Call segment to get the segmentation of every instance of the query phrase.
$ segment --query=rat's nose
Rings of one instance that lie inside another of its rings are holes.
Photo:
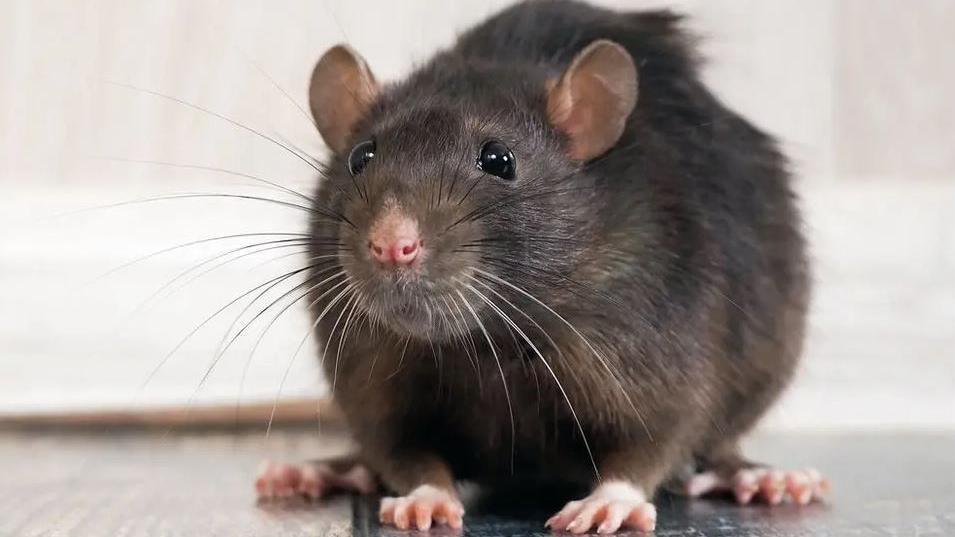
[[[377,241],[374,239],[369,240],[369,248],[373,257],[380,262],[388,264],[392,263],[396,265],[407,265],[413,262],[417,258],[420,247],[420,240],[416,237],[401,237],[391,242],[383,241]]]
[[[392,213],[383,217],[372,227],[368,242],[369,252],[372,258],[386,265],[403,266],[410,265],[419,255],[422,244],[415,221],[404,216]]]

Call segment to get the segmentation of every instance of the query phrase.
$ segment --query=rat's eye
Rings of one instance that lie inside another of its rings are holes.
[[[352,176],[356,176],[360,174],[369,161],[374,158],[376,149],[374,140],[368,140],[359,143],[353,147],[348,157],[348,169]]]
[[[513,154],[507,146],[500,141],[492,140],[484,143],[476,163],[477,167],[481,170],[489,174],[508,180],[514,179],[516,170],[516,162]]]

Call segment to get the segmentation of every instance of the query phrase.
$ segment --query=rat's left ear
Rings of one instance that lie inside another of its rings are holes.
[[[572,159],[586,161],[601,155],[612,147],[619,139],[637,100],[638,88],[637,70],[629,53],[617,43],[607,40],[597,40],[578,53],[569,67],[559,78],[548,85],[548,116],[552,125],[567,136],[570,142],[568,153]]]
[[[348,45],[337,45],[326,52],[316,65],[312,74],[309,90],[309,103],[314,120],[326,144],[335,152],[341,154],[348,150],[347,143],[355,125],[364,115],[379,92],[379,86],[363,58]]]

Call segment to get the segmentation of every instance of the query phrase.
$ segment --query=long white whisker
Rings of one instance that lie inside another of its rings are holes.
[[[395,370],[386,377],[385,380],[389,380],[393,377],[399,373],[402,368],[403,363],[407,349],[411,340],[411,335],[406,336],[404,345],[397,365],[396,366]]]
[[[361,287],[359,286],[354,292],[352,297],[354,300],[351,309],[346,318],[342,329],[342,333],[339,340],[336,356],[332,387],[332,393],[336,385],[342,349],[348,333],[352,317],[358,309],[360,301],[360,293]]]
[[[239,313],[227,329],[220,340],[216,347],[216,354],[220,351],[226,343],[227,340],[243,317],[271,288],[266,288],[248,303]],[[315,272],[312,277],[318,276],[331,271],[338,270],[337,274],[330,277],[331,280],[344,274],[344,271],[337,265],[332,266]],[[327,280],[315,285],[321,285],[327,282]],[[310,287],[306,293],[310,292],[314,287]]]
[[[566,391],[560,382],[550,364],[531,340],[510,317],[488,298],[471,285],[464,282],[459,282],[461,283],[480,298],[522,337],[540,359],[550,373],[563,397],[581,434],[581,437],[593,467],[597,481],[601,481],[601,476],[581,422]]]
[[[481,394],[481,382],[476,356],[472,356],[471,351],[468,346],[468,342],[465,338],[466,331],[465,327],[454,314],[447,296],[444,296],[443,299],[448,309],[449,314],[455,323],[456,329],[452,330],[457,340],[465,352],[466,356],[474,369],[478,380],[479,392]],[[453,296],[449,298],[457,307],[457,303]],[[473,349],[473,341],[471,346]]]
[[[352,293],[342,307],[340,312],[327,337],[325,345],[322,352],[321,362],[324,369],[324,363],[327,356],[328,350],[331,343],[334,338],[334,334],[345,314],[356,297],[355,293]],[[331,386],[332,393],[334,393],[337,379],[337,360]],[[354,286],[350,286],[350,290],[354,291]]]
[[[260,345],[271,328],[284,313],[300,300],[316,289],[336,279],[346,275],[345,270],[340,270],[337,273],[308,288],[308,289],[289,304],[283,307],[270,321],[263,329],[257,338],[250,351],[244,364],[240,380],[239,390],[237,396],[237,411],[241,401],[244,390],[244,386],[251,363]],[[310,308],[314,303],[348,282],[347,278],[329,288],[313,301],[308,307]]]
[[[181,348],[197,333],[206,325],[236,303],[247,296],[257,291],[274,283],[280,283],[291,277],[308,269],[310,267],[305,267],[294,271],[271,279],[242,294],[230,301],[204,320],[184,337],[157,363],[144,380],[138,390],[140,394],[152,380],[159,371],[176,353]]]
[[[349,283],[340,293],[333,298],[312,324],[309,330],[301,340],[291,358],[283,374],[270,414],[265,437],[268,438],[270,434],[271,428],[282,390],[297,356],[308,339],[318,325],[331,308],[347,293],[353,288],[350,282],[350,278],[343,281]],[[315,305],[322,297],[318,297],[309,305],[309,309]],[[324,361],[324,354],[321,359]]]
[[[467,325],[463,311],[455,298],[452,296],[451,298],[454,306],[461,320],[462,326],[462,331],[468,339],[470,348],[473,353],[475,361],[475,367],[478,374],[479,383],[481,378],[480,371],[480,362],[478,358],[477,346],[471,331],[467,329]],[[481,388],[480,383],[479,385],[479,391]]]
[[[281,300],[302,287],[309,285],[307,280],[292,288],[267,306],[255,316],[240,330],[235,335],[229,342],[229,343],[217,351],[190,397],[187,403],[187,407],[190,408],[196,397],[212,373],[231,346],[258,318],[270,309]],[[303,297],[308,293],[308,290],[282,309],[283,312],[299,301]],[[319,283],[310,288],[316,288]],[[266,289],[263,293],[268,291],[270,289]]]
[[[617,377],[613,372],[605,359],[582,333],[566,319],[549,306],[526,291],[507,281],[491,273],[475,268],[474,271],[502,284],[520,293],[545,309],[553,315],[574,332],[591,351],[611,378],[617,385],[622,395],[624,396],[630,407],[642,424],[650,442],[653,442],[652,434],[646,422],[638,410],[627,392]]]
[[[511,436],[511,472],[514,473],[514,463],[516,444],[516,430],[512,405],[509,393],[508,384],[499,358],[496,349],[488,332],[484,324],[469,302],[459,289],[455,291],[463,301],[465,307],[469,310],[477,323],[489,346],[498,368],[500,374],[510,418]]]

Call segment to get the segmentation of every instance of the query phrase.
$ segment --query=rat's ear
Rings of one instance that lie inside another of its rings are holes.
[[[548,86],[548,116],[552,125],[567,136],[570,142],[568,153],[572,159],[584,161],[597,157],[608,150],[617,142],[636,103],[638,90],[637,71],[630,54],[620,45],[608,40],[596,40],[578,53],[569,67],[558,79],[550,82]]]
[[[378,94],[379,87],[363,58],[348,45],[336,45],[325,53],[317,63],[312,73],[309,90],[309,104],[315,122],[326,144],[339,155],[348,149],[345,145],[352,130]]]

